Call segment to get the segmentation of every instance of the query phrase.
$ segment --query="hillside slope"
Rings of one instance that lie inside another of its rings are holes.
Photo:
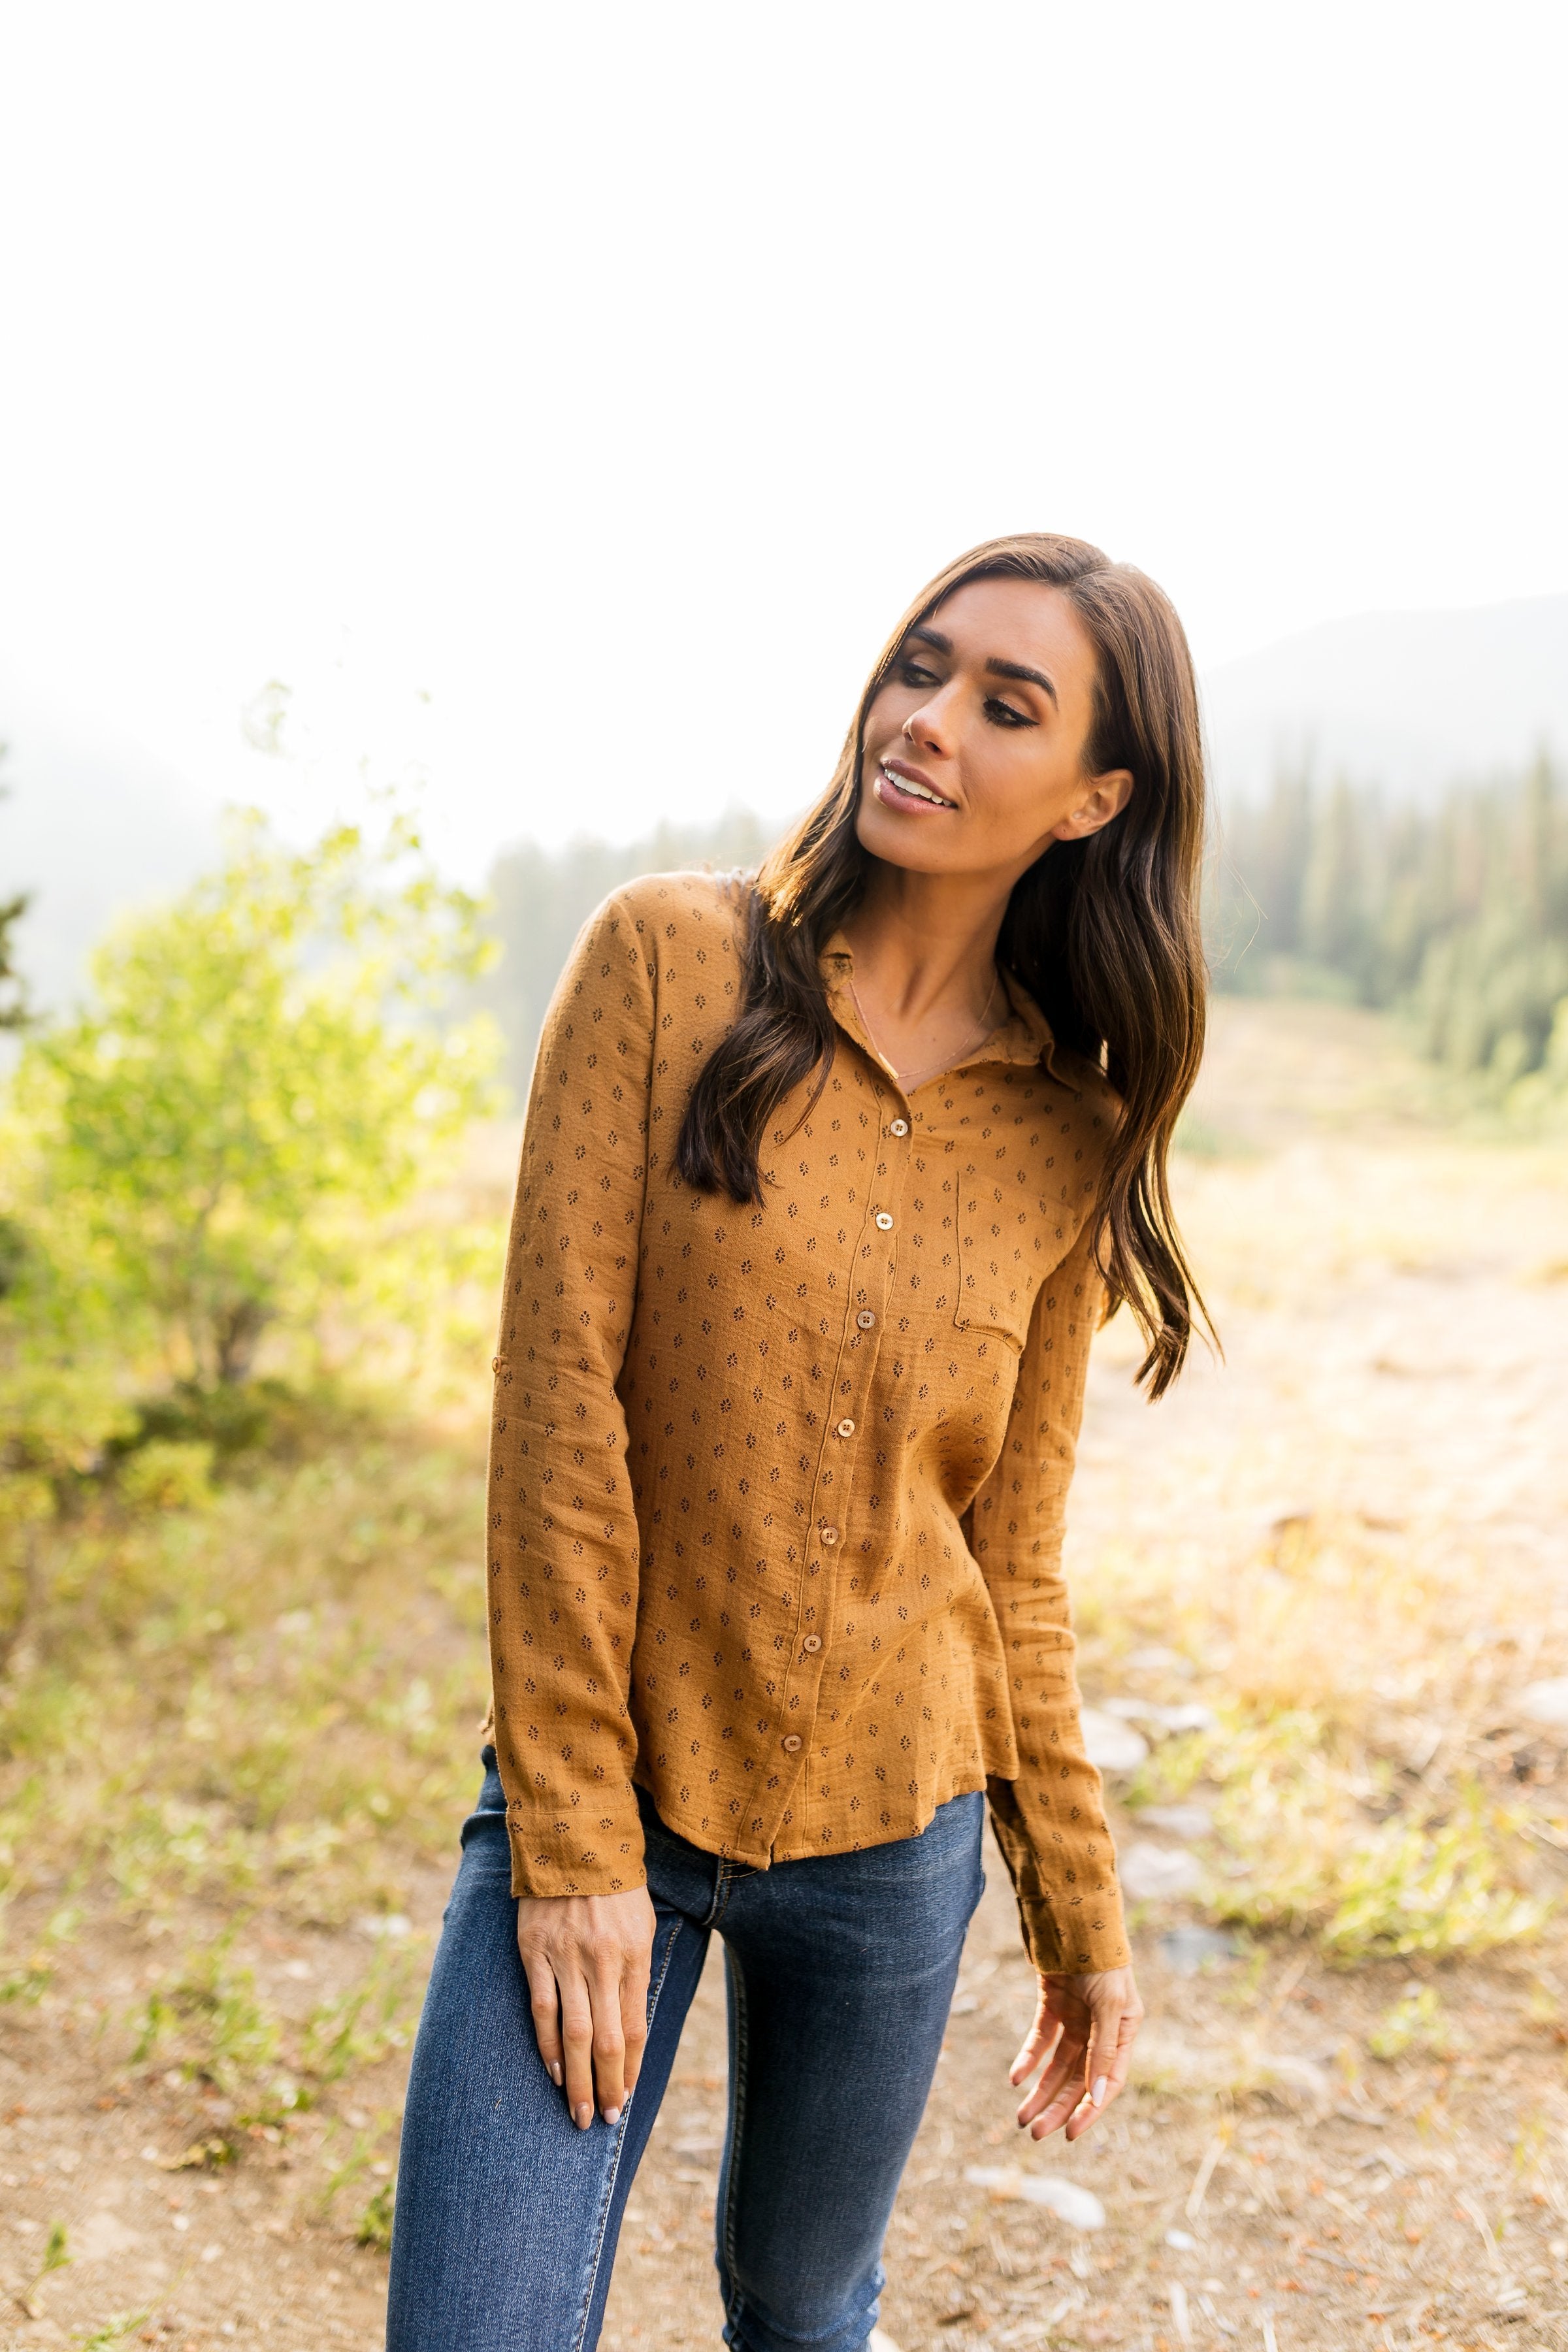
[[[1543,743],[1568,752],[1568,593],[1460,611],[1368,614],[1336,620],[1214,669],[1205,679],[1205,711],[1220,793],[1248,797],[1268,783],[1279,762],[1309,762],[1323,776],[1342,768],[1358,781],[1382,784],[1396,794],[1430,798],[1457,777],[1523,765]]]

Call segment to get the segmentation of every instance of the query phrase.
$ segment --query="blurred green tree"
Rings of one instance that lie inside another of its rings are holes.
[[[405,815],[394,815],[381,841],[344,825],[301,855],[282,847],[254,812],[235,818],[227,862],[169,908],[122,926],[94,959],[95,1005],[24,1045],[15,1104],[32,1142],[34,1230],[46,1255],[68,1219],[71,1254],[82,1255],[121,1314],[163,1334],[169,1372],[203,1385],[240,1383],[251,1374],[263,1334],[277,1322],[300,1331],[382,1275],[394,1220],[489,1098],[495,1041],[484,1017],[448,1027],[438,1017],[457,986],[472,983],[488,958],[475,898],[437,880]]]

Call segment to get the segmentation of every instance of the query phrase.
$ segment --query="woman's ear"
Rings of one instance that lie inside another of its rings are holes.
[[[1050,838],[1061,841],[1085,838],[1103,828],[1121,812],[1132,794],[1134,781],[1131,772],[1121,769],[1104,772],[1092,780],[1085,797],[1078,806],[1053,829]]]

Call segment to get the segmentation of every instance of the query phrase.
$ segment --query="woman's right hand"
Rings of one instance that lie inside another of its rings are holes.
[[[572,2119],[584,2130],[593,2122],[595,2099],[607,2125],[615,2126],[637,2078],[647,2038],[648,1986],[656,1914],[646,1886],[607,1895],[518,1899],[517,1935],[541,2057],[556,2085],[563,2088]]]

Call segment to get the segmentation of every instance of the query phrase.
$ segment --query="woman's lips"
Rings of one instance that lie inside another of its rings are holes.
[[[910,813],[931,814],[952,810],[954,803],[934,795],[934,788],[925,785],[924,781],[904,776],[885,763],[879,763],[873,789],[884,804]]]

